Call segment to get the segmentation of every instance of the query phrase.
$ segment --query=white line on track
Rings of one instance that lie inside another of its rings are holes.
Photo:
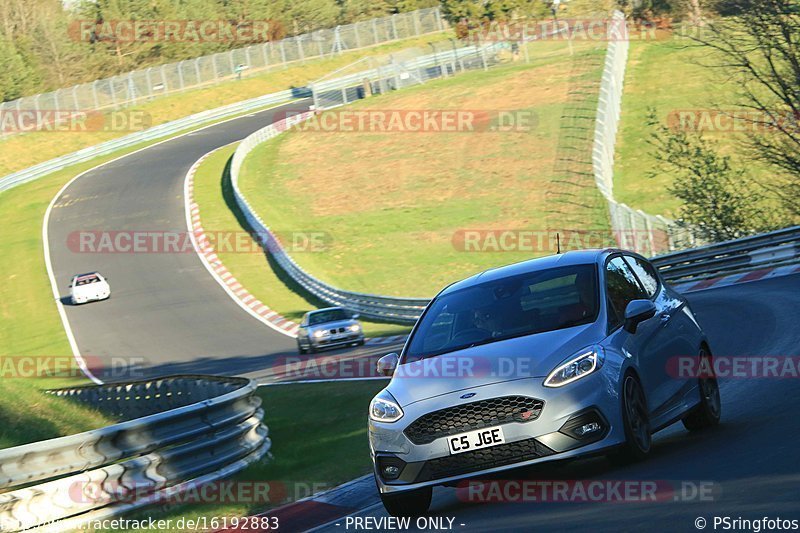
[[[194,231],[191,209],[192,196],[189,192],[189,184],[200,164],[208,157],[220,150],[241,141],[234,141],[234,142],[217,148],[207,153],[197,160],[191,167],[185,176],[184,181],[184,199],[185,217],[187,225],[187,230],[196,253],[201,262],[214,279],[237,305],[253,317],[278,332],[291,338],[296,338],[296,336],[282,329],[265,317],[260,315],[240,298],[235,293],[222,277],[216,272],[200,249]]]
[[[96,384],[104,384],[100,379],[94,376],[82,356],[61,300],[59,288],[54,273],[50,253],[48,225],[51,212],[57,201],[70,185],[87,174],[107,165],[162,144],[173,141],[205,129],[217,126],[221,124],[240,119],[254,115],[237,116],[208,124],[162,140],[117,157],[88,169],[71,178],[57,193],[50,202],[44,216],[43,221],[42,235],[44,252],[44,259],[54,298],[65,332],[75,359],[84,375]],[[261,109],[257,113],[266,111],[292,103],[292,101]]]

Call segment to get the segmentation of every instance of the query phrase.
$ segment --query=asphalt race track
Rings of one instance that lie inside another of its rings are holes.
[[[713,501],[674,502],[669,496],[664,502],[642,503],[542,503],[538,502],[472,503],[457,497],[455,488],[435,488],[431,515],[454,518],[453,531],[697,531],[695,519],[706,519],[705,531],[714,531],[713,516],[759,520],[764,517],[800,520],[800,461],[796,460],[800,437],[800,419],[797,415],[797,402],[800,397],[800,378],[781,378],[730,378],[721,380],[723,414],[720,426],[706,432],[690,435],[679,422],[657,434],[652,456],[644,462],[626,467],[613,467],[603,458],[586,459],[560,465],[534,467],[507,472],[502,480],[626,480],[671,482],[662,486],[680,487],[682,482],[711,482]],[[800,356],[800,275],[707,290],[689,296],[693,306],[710,337],[711,347],[716,356]],[[350,516],[387,517],[376,496],[371,500],[377,502]],[[345,518],[321,528],[325,531],[345,531]]]
[[[287,110],[307,110],[310,100],[300,100],[286,105],[224,122],[154,146],[93,170],[73,182],[55,202],[49,220],[49,246],[54,273],[76,343],[89,366],[107,369],[99,379],[107,381],[181,373],[271,376],[276,355],[296,355],[295,341],[258,321],[237,305],[210,275],[194,251],[183,253],[80,253],[74,238],[78,231],[172,232],[183,235],[187,231],[183,192],[184,177],[192,164],[209,151],[241,139],[274,120]],[[80,306],[68,305],[69,283],[72,275],[97,270],[109,278],[113,294],[109,300]],[[345,351],[350,356],[374,356],[391,351],[391,346]],[[241,228],[207,228],[216,231],[237,231]]]
[[[287,379],[273,364],[282,356],[296,356],[295,341],[257,321],[232,301],[207,271],[195,253],[95,254],[77,253],[68,246],[68,237],[78,230],[186,232],[182,181],[191,164],[205,153],[243,137],[270,122],[277,111],[301,108],[307,101],[250,115],[171,140],[94,170],[73,183],[56,202],[49,220],[49,244],[54,272],[63,298],[72,274],[98,270],[109,277],[113,293],[109,301],[75,307],[66,304],[66,311],[81,354],[104,361],[143,359],[147,376],[181,373],[203,373],[249,375],[271,381]],[[800,519],[800,462],[797,458],[800,425],[796,404],[800,398],[800,378],[722,378],[723,417],[721,426],[701,434],[688,434],[679,423],[657,434],[652,457],[643,463],[615,469],[602,457],[508,472],[503,479],[548,480],[628,480],[666,482],[672,487],[707,482],[713,487],[713,501],[663,501],[644,503],[542,503],[469,503],[458,498],[454,488],[436,488],[430,515],[454,518],[454,531],[595,531],[696,530],[695,520],[705,518],[707,530],[713,530],[713,516]],[[800,275],[711,289],[689,295],[694,307],[709,336],[715,356],[800,356]],[[334,352],[343,357],[372,359],[397,347],[391,345]],[[366,505],[351,516],[387,516],[370,486]],[[331,531],[344,531],[343,519],[324,528]]]

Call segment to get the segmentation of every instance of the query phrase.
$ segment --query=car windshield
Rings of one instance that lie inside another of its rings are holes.
[[[351,318],[345,310],[341,309],[329,309],[316,312],[309,315],[308,321],[309,325],[314,325],[331,322],[350,319]]]
[[[436,299],[422,317],[408,345],[405,356],[406,360],[428,357],[505,339],[590,323],[597,318],[599,297],[595,265],[577,265],[544,270],[475,285],[446,294]]]
[[[100,281],[98,277],[93,275],[91,276],[87,276],[81,277],[76,279],[75,285],[80,286],[98,282]]]

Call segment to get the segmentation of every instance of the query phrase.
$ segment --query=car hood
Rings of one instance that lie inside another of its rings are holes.
[[[594,324],[589,324],[489,343],[417,361],[399,365],[387,389],[402,406],[452,392],[508,381],[538,377],[544,378],[564,360],[580,350],[601,340]]]
[[[357,323],[355,319],[346,319],[337,321],[318,324],[312,325],[308,328],[313,331],[316,330],[323,330],[336,328],[343,327],[347,327]]]

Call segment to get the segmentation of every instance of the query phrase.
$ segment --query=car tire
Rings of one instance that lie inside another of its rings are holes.
[[[390,515],[398,517],[414,517],[423,515],[428,511],[432,498],[432,487],[424,487],[424,488],[393,494],[380,494],[382,502],[386,510]]]
[[[706,360],[707,364],[701,364],[701,368],[710,368],[712,375],[709,377],[699,377],[699,386],[700,402],[682,421],[685,428],[690,431],[699,431],[719,424],[721,413],[721,402],[718,382],[716,377],[713,373],[713,366],[711,363],[711,355],[705,348],[701,348],[699,355],[701,361]]]
[[[608,456],[612,463],[619,465],[624,465],[642,460],[648,456],[652,447],[652,429],[650,423],[646,400],[642,386],[635,374],[628,372],[623,380],[621,395],[623,425],[625,434],[625,442],[616,450]]]
[[[358,341],[357,345],[360,346],[364,346],[365,344],[365,339],[362,339]]]
[[[302,345],[298,339],[297,344],[298,352],[301,354],[306,354],[307,352],[307,350],[306,349],[302,347]]]

